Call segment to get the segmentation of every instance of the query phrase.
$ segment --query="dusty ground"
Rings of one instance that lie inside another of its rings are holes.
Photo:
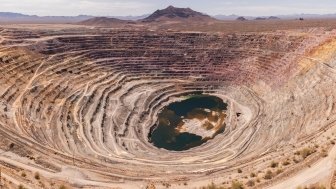
[[[282,30],[250,32],[242,30],[234,34],[227,32],[181,32],[150,28],[143,26],[135,28],[118,28],[88,27],[69,25],[6,25],[0,27],[0,162],[4,188],[16,188],[20,185],[30,188],[145,188],[152,186],[159,188],[199,188],[213,182],[217,185],[228,187],[236,180],[247,187],[286,189],[318,183],[330,188],[335,182],[336,132],[335,88],[336,84],[336,31],[329,27],[289,28]],[[185,96],[199,91],[220,97],[229,104],[225,132],[201,146],[182,152],[173,152],[156,148],[148,142],[148,132],[156,121],[157,114],[164,106]]]

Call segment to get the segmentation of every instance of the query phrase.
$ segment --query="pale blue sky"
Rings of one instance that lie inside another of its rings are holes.
[[[84,14],[98,16],[113,16],[140,15],[150,13],[158,9],[161,9],[171,5],[179,7],[189,7],[195,10],[206,13],[211,15],[224,14],[224,15],[235,14],[247,16],[265,16],[285,14],[293,14],[308,13],[321,14],[336,13],[336,0],[281,0],[277,1],[271,0],[244,0],[240,1],[236,0],[155,0],[0,0],[0,12],[15,12],[29,14],[34,14],[43,16],[48,15],[53,15],[57,16],[62,15],[66,16]]]

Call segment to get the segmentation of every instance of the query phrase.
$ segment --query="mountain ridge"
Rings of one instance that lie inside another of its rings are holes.
[[[146,22],[160,21],[164,21],[175,20],[175,21],[180,20],[196,20],[200,21],[215,20],[211,16],[204,14],[200,12],[195,11],[189,8],[179,8],[172,6],[168,6],[167,8],[159,10],[157,10],[153,13],[147,17],[141,20],[141,21]]]
[[[96,16],[87,15],[69,16],[45,16],[29,15],[20,13],[10,12],[0,12],[0,22],[3,23],[76,23],[95,18],[97,18]],[[148,16],[150,14],[144,14],[146,15],[136,16],[107,16],[103,18],[113,18],[121,20],[126,20],[126,21],[143,19],[144,18]],[[103,17],[98,17],[98,18],[102,18]]]
[[[262,16],[244,16],[232,14],[230,15],[218,15],[210,16],[193,10],[189,8],[176,8],[172,6],[168,7],[169,8],[181,9],[187,12],[194,11],[186,18],[182,18],[186,16],[182,14],[181,18],[178,17],[178,15],[172,18],[167,17],[162,19],[156,19],[158,20],[153,19],[153,14],[158,11],[163,11],[159,9],[152,14],[146,14],[138,16],[105,16],[105,18],[115,18],[120,20],[133,21],[148,21],[173,20],[185,20],[192,19],[196,21],[200,21],[204,20],[204,21],[217,19],[218,20],[235,20],[240,17],[244,17],[248,20],[263,20],[259,18],[266,18],[275,17],[281,19],[296,19],[300,18],[309,19],[336,19],[336,14],[296,14],[284,15]],[[70,16],[47,16],[29,15],[20,13],[10,12],[0,12],[0,22],[3,23],[75,23],[82,22],[89,19],[96,18],[103,18],[99,16],[86,15]]]

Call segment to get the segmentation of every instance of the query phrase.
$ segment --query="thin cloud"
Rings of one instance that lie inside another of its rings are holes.
[[[120,15],[137,14],[141,14],[145,10],[149,10],[154,8],[152,4],[147,3],[139,1],[122,1],[94,0],[74,0],[70,1],[66,0],[49,0],[46,4],[46,0],[2,0],[0,8],[0,11],[5,12],[18,12],[28,14],[35,14],[44,16],[51,15],[77,15],[81,14],[96,15]]]

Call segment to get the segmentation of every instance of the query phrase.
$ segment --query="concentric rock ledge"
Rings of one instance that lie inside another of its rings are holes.
[[[326,149],[331,148],[324,132],[333,129],[335,118],[335,39],[335,32],[321,29],[302,31],[285,31],[262,33],[221,34],[141,31],[79,28],[56,30],[3,28],[0,33],[1,39],[0,62],[0,130],[2,151],[6,151],[10,142],[16,146],[0,158],[0,163],[4,168],[7,179],[29,184],[26,180],[12,172],[13,167],[39,173],[46,178],[73,184],[73,186],[140,188],[151,182],[173,184],[175,188],[188,186],[178,185],[186,183],[190,188],[205,185],[211,182],[225,183],[235,179],[244,181],[244,176],[259,171],[261,176],[268,169],[271,161],[281,162],[295,157],[294,152],[308,146],[319,146]],[[228,104],[227,130],[201,146],[180,153],[157,148],[148,142],[148,133],[157,120],[158,113],[165,106],[187,95],[201,92],[220,97]],[[302,168],[309,159],[283,168],[276,178],[282,178]],[[260,187],[267,187],[268,181],[262,180]],[[318,160],[318,152],[309,157]],[[242,174],[237,174],[237,169],[243,169]]]

